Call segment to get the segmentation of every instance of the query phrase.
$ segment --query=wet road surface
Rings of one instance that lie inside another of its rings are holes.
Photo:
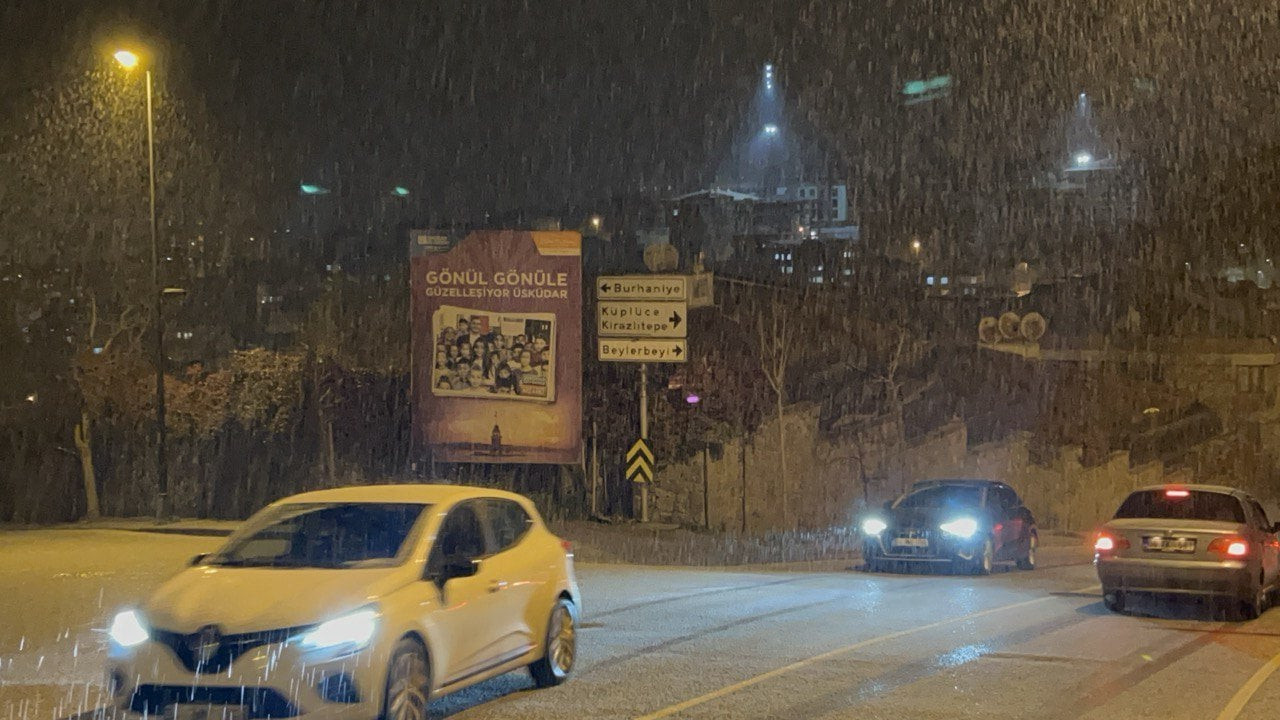
[[[1117,616],[1103,609],[1093,573],[1078,550],[1057,553],[1055,566],[976,577],[839,572],[781,573],[580,565],[585,608],[575,677],[559,688],[537,691],[524,673],[512,673],[432,703],[435,714],[455,718],[984,718],[1206,718],[1223,720],[1272,718],[1280,702],[1280,620],[1280,609],[1249,623],[1226,622],[1211,606],[1139,603],[1135,615]],[[217,539],[105,531],[56,530],[0,534],[0,720],[68,717],[97,704],[104,640],[100,630],[113,610],[159,583],[192,555],[217,545]]]

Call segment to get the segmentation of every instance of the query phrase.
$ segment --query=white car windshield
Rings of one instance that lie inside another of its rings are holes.
[[[298,503],[270,508],[252,522],[252,530],[231,542],[208,561],[213,565],[247,567],[309,567],[330,568],[385,567],[396,564],[400,551],[416,522],[428,505],[411,503]]]

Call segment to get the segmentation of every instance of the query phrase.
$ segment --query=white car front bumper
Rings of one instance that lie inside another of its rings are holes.
[[[320,651],[305,652],[295,643],[277,642],[250,647],[228,661],[225,655],[207,671],[195,672],[165,640],[153,638],[134,648],[125,649],[112,645],[107,676],[119,708],[168,718],[182,717],[217,719],[224,717],[246,720],[295,717],[369,720],[380,714],[385,685],[386,657],[374,644],[356,653],[337,656]],[[224,707],[233,711],[224,715]]]

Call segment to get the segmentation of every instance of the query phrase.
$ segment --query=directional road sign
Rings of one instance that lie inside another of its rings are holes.
[[[645,439],[641,438],[636,441],[626,455],[626,478],[634,482],[651,482],[653,478],[654,456]]]
[[[598,359],[604,361],[650,363],[650,362],[669,363],[685,363],[687,354],[687,345],[684,339],[652,339],[610,338],[600,337],[598,341]]]
[[[680,275],[630,275],[626,276],[600,276],[596,283],[599,300],[618,300],[681,301],[686,300],[688,289],[687,277]]]
[[[615,301],[600,301],[598,305],[598,335],[606,337],[654,338],[683,338],[687,336],[687,308],[685,302]]]

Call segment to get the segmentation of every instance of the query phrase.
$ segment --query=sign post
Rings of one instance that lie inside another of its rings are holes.
[[[640,368],[640,439],[636,445],[642,447],[647,451],[648,440],[647,383],[647,363],[641,363]],[[652,470],[650,470],[647,477],[639,480],[641,488],[642,501],[641,506],[641,522],[646,524],[649,520],[648,516],[649,502],[649,486],[652,480]],[[650,451],[649,463],[652,464],[652,455]],[[636,482],[636,476],[632,476],[632,480]]]
[[[687,318],[689,308],[712,305],[711,277],[708,272],[692,276],[678,275],[647,275],[601,276],[596,283],[598,303],[597,318],[597,337],[598,357],[601,361],[639,363],[640,437],[626,455],[626,477],[640,486],[642,522],[649,522],[649,488],[654,472],[654,455],[648,444],[648,364],[652,362],[685,363],[687,356]]]

